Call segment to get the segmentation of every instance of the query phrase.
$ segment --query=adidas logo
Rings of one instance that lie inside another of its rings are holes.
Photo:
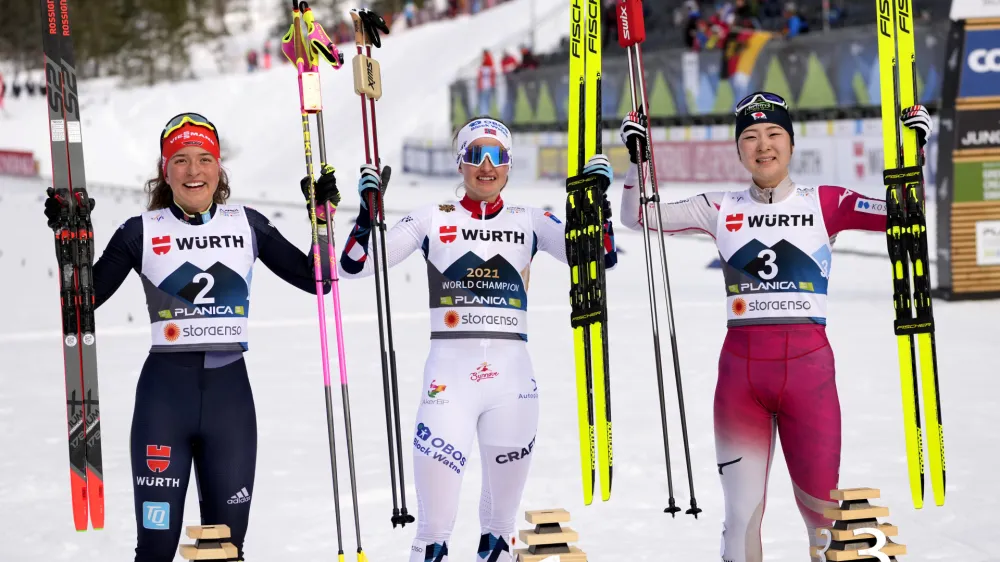
[[[244,503],[249,502],[251,498],[249,493],[245,487],[244,487],[230,498],[227,502],[229,504],[240,504]]]

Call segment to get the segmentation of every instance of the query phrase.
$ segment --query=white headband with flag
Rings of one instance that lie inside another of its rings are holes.
[[[482,138],[493,138],[499,140],[501,144],[508,152],[512,152],[512,137],[508,128],[502,123],[494,119],[484,118],[474,120],[463,127],[457,135],[457,153],[459,161],[469,145],[475,141]]]

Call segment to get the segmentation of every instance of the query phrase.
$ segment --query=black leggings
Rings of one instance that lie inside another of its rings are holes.
[[[254,481],[257,446],[256,415],[245,363],[242,358],[218,368],[205,368],[205,353],[151,353],[144,364],[137,386],[131,433],[131,456],[138,541],[135,562],[171,562],[177,552],[182,528],[185,495],[193,460],[195,468],[202,525],[225,524],[231,529],[231,541],[238,549],[242,560]]]

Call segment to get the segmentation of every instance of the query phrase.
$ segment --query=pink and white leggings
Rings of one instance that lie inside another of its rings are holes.
[[[814,529],[830,523],[822,515],[824,508],[837,506],[829,500],[830,492],[838,486],[841,444],[841,420],[833,354],[823,325],[795,325],[735,327],[729,329],[721,354],[714,406],[716,453],[725,499],[725,515],[721,557],[724,562],[759,562],[763,559],[760,532],[766,501],[767,483],[777,437],[780,437],[797,504],[806,525],[811,544],[818,544]]]

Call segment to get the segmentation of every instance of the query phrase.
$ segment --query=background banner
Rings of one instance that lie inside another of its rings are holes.
[[[3,150],[0,150],[0,175],[27,177],[33,177],[38,175],[38,166],[35,160],[32,152]]]
[[[958,97],[963,99],[972,98],[1000,98],[1000,24],[993,28],[971,28],[966,30],[963,62]]]
[[[950,17],[953,20],[957,20],[979,18],[1000,18],[1000,0],[952,0],[951,6]]]
[[[1000,149],[1000,106],[995,108],[964,111],[957,112],[956,149]]]
[[[807,185],[840,185],[873,197],[884,198],[881,122],[876,119],[813,122],[796,124],[794,152],[790,164],[790,175],[796,183]],[[693,126],[689,127],[655,127],[651,129],[657,174],[662,188],[669,188],[671,184],[728,183],[746,185],[751,178],[740,163],[731,126]],[[566,176],[566,135],[515,133],[521,155],[534,145],[538,155],[535,177],[543,179],[564,180]],[[617,179],[623,179],[630,165],[627,150],[619,143],[607,142],[618,131],[606,131],[604,145]],[[932,135],[925,149],[927,155],[924,171],[928,199],[935,198],[937,135]]]
[[[841,29],[821,34],[808,34],[791,40],[777,39],[766,33],[755,33],[731,61],[724,61],[721,51],[693,53],[680,48],[644,52],[650,116],[654,119],[730,113],[736,102],[747,93],[761,89],[781,94],[795,110],[877,108],[880,99],[877,42],[873,29]],[[523,130],[556,130],[566,122],[568,67],[562,64],[500,76],[489,112],[514,127]],[[916,54],[919,100],[923,103],[937,103],[940,98],[945,59],[944,44],[950,23],[942,22],[917,28]],[[608,48],[605,54],[602,71],[602,112],[608,120],[617,120],[631,109],[627,75],[627,60],[622,49]],[[462,79],[451,85],[451,122],[456,128],[478,114],[478,95],[475,80]]]

